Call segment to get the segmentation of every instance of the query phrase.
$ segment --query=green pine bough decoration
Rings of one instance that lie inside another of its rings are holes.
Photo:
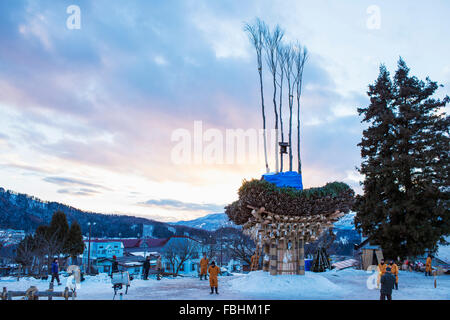
[[[241,225],[245,223],[252,217],[251,210],[248,206],[259,207],[264,207],[267,211],[282,215],[299,216],[309,216],[319,214],[330,214],[339,211],[343,213],[348,213],[353,205],[355,192],[346,184],[341,182],[336,182],[328,183],[322,187],[299,190],[294,188],[284,187],[279,187],[264,180],[258,180],[254,179],[249,181],[244,181],[238,192],[239,200],[236,201],[225,207],[225,212],[230,219],[236,224]]]

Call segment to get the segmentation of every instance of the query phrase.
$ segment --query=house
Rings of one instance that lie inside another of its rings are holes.
[[[114,258],[112,256],[121,257],[124,255],[124,246],[122,241],[113,239],[91,239],[89,244],[89,240],[84,240],[85,244],[85,249],[82,256],[82,261],[83,269],[87,271],[88,261],[89,258],[91,265],[96,271],[101,272],[108,272],[104,269],[108,269],[106,265],[103,265],[103,261]]]
[[[192,245],[196,251],[192,257],[184,262],[180,267],[178,273],[184,275],[197,275],[199,271],[199,261],[202,255],[202,244],[198,241],[187,236],[170,236],[172,237],[161,239],[91,239],[90,244],[91,248],[90,253],[90,258],[91,264],[96,271],[100,273],[110,273],[114,254],[119,264],[119,270],[130,270],[130,274],[136,276],[142,274],[142,266],[147,256],[150,256],[150,268],[155,270],[157,257],[161,255],[163,270],[167,272],[173,272],[173,268],[169,260],[165,255],[165,251],[172,246],[177,246],[187,244]],[[89,242],[85,240],[86,246],[83,255],[83,266],[87,268]]]

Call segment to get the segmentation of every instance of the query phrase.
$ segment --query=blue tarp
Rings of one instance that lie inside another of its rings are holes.
[[[311,259],[305,259],[305,271],[310,271],[312,264],[313,260]]]
[[[292,187],[301,190],[303,189],[302,180],[302,175],[294,171],[286,171],[288,172],[272,173],[263,174],[262,179],[274,184],[279,187]]]

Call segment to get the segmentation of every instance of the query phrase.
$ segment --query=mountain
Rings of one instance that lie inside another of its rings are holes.
[[[26,194],[22,194],[0,188],[0,229],[8,229],[23,230],[28,233],[32,233],[40,225],[50,223],[53,213],[59,210],[65,213],[69,224],[75,220],[80,224],[84,235],[87,235],[89,228],[88,223],[94,223],[91,233],[93,237],[120,237],[125,238],[143,235],[144,225],[152,228],[145,228],[151,230],[150,236],[156,238],[165,238],[174,235],[187,235],[201,239],[206,239],[209,235],[208,230],[195,229],[188,226],[180,225],[173,226],[166,223],[144,218],[125,215],[104,214],[84,211],[58,202],[48,202]]]
[[[228,216],[224,213],[213,213],[215,214],[210,214],[203,217],[192,220],[184,221],[179,221],[171,224],[173,225],[180,226],[180,225],[204,230],[213,231],[222,228],[228,227],[241,228],[241,226],[236,226],[233,222],[229,220]]]

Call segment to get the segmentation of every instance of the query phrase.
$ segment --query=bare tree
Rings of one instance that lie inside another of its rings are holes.
[[[295,58],[296,73],[295,77],[296,87],[297,109],[297,144],[298,166],[298,173],[300,174],[302,173],[301,169],[300,142],[300,100],[302,91],[303,77],[304,66],[308,56],[307,48],[303,47],[298,43],[296,47]]]
[[[251,257],[255,251],[255,244],[251,238],[243,234],[241,236],[233,239],[229,245],[228,248],[232,258],[241,261],[246,262],[249,266],[251,263]]]
[[[36,231],[34,238],[36,247],[36,255],[44,257],[47,256],[47,269],[49,272],[52,258],[60,253],[64,244],[60,240],[58,237],[58,233],[56,232],[50,233],[48,226],[39,226]]]
[[[199,250],[199,246],[194,240],[184,239],[173,239],[164,249],[162,253],[165,259],[168,261],[172,268],[172,272],[177,275],[183,263],[195,257]]]
[[[279,138],[278,123],[278,114],[276,96],[277,98],[277,85],[276,80],[278,64],[278,49],[283,37],[284,33],[277,24],[272,33],[268,28],[264,34],[264,47],[266,55],[266,60],[269,70],[272,75],[273,85],[273,100],[275,119],[275,132],[276,136],[275,143],[275,172],[278,173],[279,172],[278,149]]]
[[[25,274],[28,274],[29,269],[32,265],[33,259],[35,253],[35,249],[34,240],[32,236],[26,236],[19,244],[17,248],[16,253],[15,261],[20,264],[22,265],[23,269],[25,272]]]
[[[245,24],[244,31],[248,33],[249,38],[255,49],[257,58],[257,64],[259,76],[260,83],[261,105],[262,109],[263,125],[264,153],[265,159],[266,172],[268,173],[270,170],[268,164],[267,149],[266,124],[264,100],[262,70],[262,51],[264,44],[264,35],[267,31],[267,25],[259,19],[256,19],[255,25]]]
[[[288,85],[288,90],[289,112],[289,131],[288,135],[289,147],[289,171],[292,171],[292,161],[293,157],[292,152],[292,121],[293,101],[293,97],[295,82],[295,76],[293,68],[294,64],[295,54],[292,45],[286,45],[283,50],[284,58],[284,73],[286,77]]]

